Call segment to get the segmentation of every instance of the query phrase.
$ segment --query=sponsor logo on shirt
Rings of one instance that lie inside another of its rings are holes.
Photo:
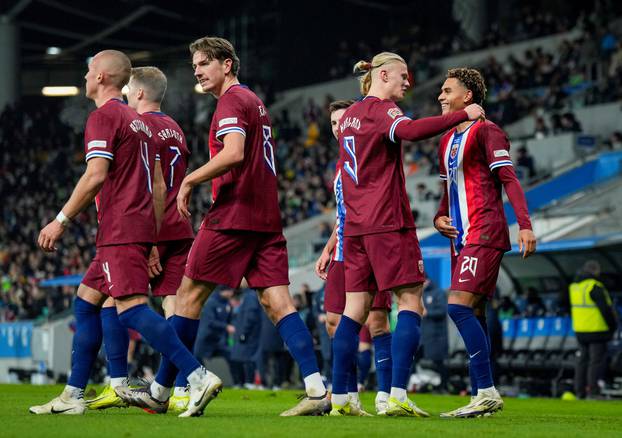
[[[403,113],[399,108],[395,107],[390,109],[387,112],[388,116],[389,116],[393,119],[394,119],[399,116],[402,116],[403,114]]]
[[[230,124],[237,124],[238,122],[238,121],[237,117],[232,117],[228,118],[225,118],[220,120],[218,124],[219,127]]]
[[[106,140],[93,140],[88,143],[87,148],[89,150],[95,148],[101,148],[105,149],[107,147],[107,143]]]
[[[495,150],[494,153],[494,157],[508,157],[510,156],[508,151],[503,149],[501,150]]]

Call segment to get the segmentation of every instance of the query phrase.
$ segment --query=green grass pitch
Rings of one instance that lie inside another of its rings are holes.
[[[432,414],[432,419],[370,417],[366,418],[316,417],[280,418],[277,414],[296,403],[296,392],[247,391],[226,389],[207,407],[204,417],[181,419],[173,415],[149,415],[136,408],[89,411],[83,416],[36,416],[28,413],[29,405],[45,403],[61,392],[63,386],[0,385],[0,437],[92,437],[110,438],[146,437],[150,438],[210,436],[321,437],[371,437],[398,438],[416,435],[437,437],[458,436],[481,438],[498,434],[498,438],[533,436],[549,437],[622,436],[622,401],[583,401],[567,402],[551,399],[505,399],[505,410],[493,417],[473,419],[450,420],[438,418],[439,412],[456,408],[467,402],[466,397],[423,395],[413,396],[417,403]],[[373,393],[366,392],[363,396],[363,405],[373,412]]]

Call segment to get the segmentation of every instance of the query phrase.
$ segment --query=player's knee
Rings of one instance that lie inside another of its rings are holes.
[[[369,329],[371,337],[374,338],[378,336],[381,336],[385,334],[390,333],[390,328],[387,320],[387,322],[383,324],[374,325],[372,324],[369,325]]]
[[[164,312],[165,318],[167,319],[174,315],[175,314],[176,306],[175,308],[176,301],[176,297],[174,296],[165,296],[163,300],[162,301],[162,308]]]
[[[203,305],[213,290],[215,286],[211,283],[195,281],[185,277],[177,293],[175,300],[175,313],[182,316],[195,319],[199,317]]]
[[[260,302],[271,321],[276,324],[276,323],[289,314],[296,312],[296,309],[289,294],[287,287],[283,288],[279,287],[265,289],[260,291],[259,296]]]
[[[390,332],[390,327],[388,317],[388,313],[385,311],[381,311],[375,310],[370,312],[367,322],[368,322],[368,327],[372,338],[374,337],[383,335]]]
[[[326,329],[329,337],[332,338],[334,337],[338,324],[339,320],[338,318],[330,318],[332,319],[327,318],[326,323]]]

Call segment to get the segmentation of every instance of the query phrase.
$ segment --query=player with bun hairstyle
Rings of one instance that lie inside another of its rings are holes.
[[[324,292],[324,309],[326,313],[326,330],[332,341],[344,309],[346,300],[343,241],[343,233],[346,211],[343,199],[342,162],[338,160],[333,185],[336,203],[336,219],[333,232],[316,263],[315,272],[322,279],[326,281]],[[385,414],[387,409],[391,379],[391,336],[388,316],[392,305],[392,295],[390,291],[381,291],[375,295],[368,318],[359,335],[359,369],[362,379],[368,373],[371,362],[371,346],[373,342],[378,390],[375,402],[376,412],[380,415]],[[369,416],[362,407],[358,392],[357,367],[354,363],[348,377],[349,408],[346,413],[353,416]],[[333,135],[337,140],[339,123],[347,108],[354,104],[353,100],[337,100],[329,105],[330,122]]]
[[[424,275],[423,263],[406,189],[403,169],[401,140],[415,141],[434,136],[464,121],[477,119],[485,115],[480,105],[473,104],[460,111],[447,115],[414,120],[405,116],[395,102],[402,100],[409,86],[408,71],[404,59],[395,53],[381,52],[370,61],[359,61],[353,71],[360,75],[361,91],[365,97],[347,109],[340,121],[338,135],[342,165],[344,202],[347,213],[344,230],[344,257],[346,291],[346,305],[334,338],[332,415],[346,415],[348,410],[347,377],[357,353],[357,335],[369,312],[374,295],[381,290],[393,290],[397,298],[399,314],[391,345],[392,359],[392,379],[387,414],[393,416],[430,416],[407,398],[406,388],[414,355],[419,343],[421,315],[423,315],[422,286]]]

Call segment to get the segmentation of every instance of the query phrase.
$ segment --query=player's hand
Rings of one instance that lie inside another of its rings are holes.
[[[477,120],[479,119],[484,120],[486,116],[484,110],[480,105],[476,104],[470,104],[464,109],[467,113],[469,120]]]
[[[322,252],[315,265],[315,272],[318,277],[325,281],[327,278],[327,268],[329,264],[331,256],[327,251],[322,251]]]
[[[226,330],[228,334],[234,334],[236,331],[235,326],[229,324],[226,326]]]
[[[162,271],[162,267],[160,261],[159,253],[157,247],[158,246],[153,246],[149,258],[148,262],[149,278],[153,278],[159,275]]]
[[[434,223],[435,228],[444,236],[453,239],[458,237],[458,232],[457,228],[452,225],[450,217],[444,216],[439,216]]]
[[[65,230],[65,228],[59,221],[53,220],[43,228],[40,232],[38,239],[38,244],[41,249],[46,252],[53,252],[57,249],[55,245],[56,241],[61,237]]]
[[[181,216],[187,219],[190,218],[191,215],[188,209],[189,204],[192,190],[192,187],[187,183],[184,178],[181,185],[176,199],[177,201],[177,209]]]
[[[518,236],[519,252],[523,253],[523,258],[526,258],[535,253],[536,249],[536,237],[532,230],[526,229],[521,229]]]

